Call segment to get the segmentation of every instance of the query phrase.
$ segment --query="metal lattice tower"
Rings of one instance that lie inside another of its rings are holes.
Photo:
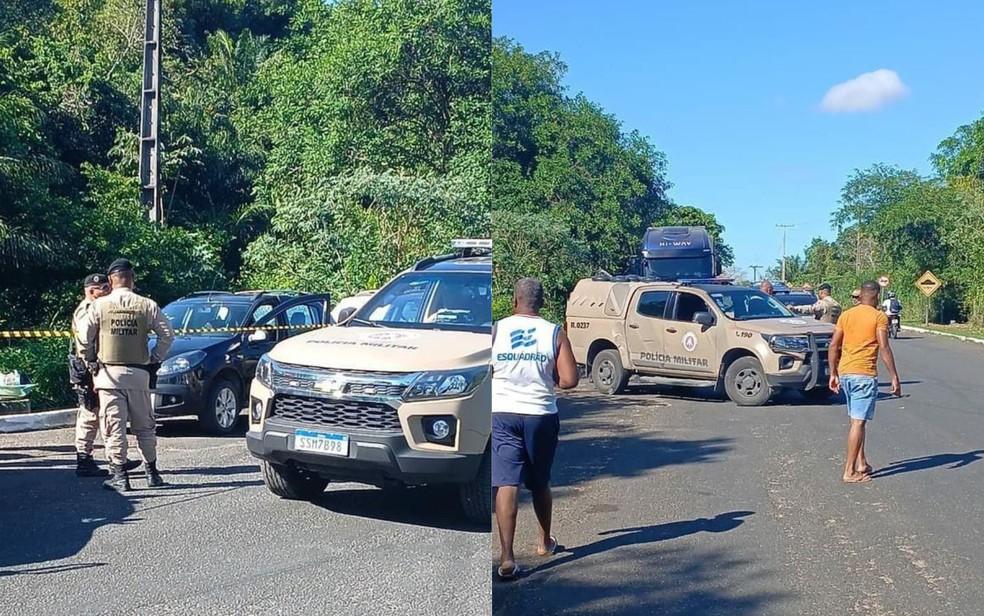
[[[160,190],[160,147],[159,138],[160,116],[161,14],[161,0],[146,0],[146,7],[143,62],[144,66],[142,87],[139,170],[141,203],[147,211],[151,221],[161,225],[164,220],[163,208]]]

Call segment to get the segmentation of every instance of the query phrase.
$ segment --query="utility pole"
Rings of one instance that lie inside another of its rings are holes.
[[[752,270],[752,281],[755,283],[761,282],[760,281],[757,274],[758,270],[764,267],[760,265],[752,265],[748,267]]]
[[[161,0],[146,0],[141,108],[140,144],[139,161],[140,197],[142,206],[147,210],[150,221],[157,224],[163,224],[164,216],[160,188],[160,146],[159,139],[160,117],[161,11]]]
[[[781,281],[786,284],[786,248],[787,230],[794,227],[796,225],[788,224],[777,224],[776,227],[782,229],[782,249],[781,272]]]

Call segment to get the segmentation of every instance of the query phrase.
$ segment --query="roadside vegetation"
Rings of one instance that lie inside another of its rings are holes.
[[[888,275],[905,308],[904,318],[922,323],[929,303],[931,322],[961,322],[979,330],[984,327],[984,121],[983,117],[958,129],[942,142],[930,157],[935,171],[930,177],[920,176],[917,172],[879,163],[853,173],[843,188],[839,205],[832,215],[831,222],[838,234],[834,242],[815,238],[802,255],[787,260],[787,279],[795,283],[828,281],[835,285],[835,295],[843,301],[848,299],[850,291],[862,281]],[[945,285],[928,301],[913,284],[925,270],[931,270]],[[770,273],[774,276],[780,268],[778,263]]]
[[[490,0],[176,0],[164,4],[163,43],[162,181],[166,226],[152,227],[138,202],[137,165],[143,38],[143,3],[126,0],[13,0],[0,6],[0,329],[67,329],[85,274],[104,270],[115,257],[126,256],[136,265],[139,290],[164,304],[193,290],[274,287],[342,295],[377,286],[421,256],[446,251],[452,238],[490,235],[489,153],[491,146]],[[65,342],[0,341],[0,371],[27,363],[38,385],[36,405],[63,398]]]

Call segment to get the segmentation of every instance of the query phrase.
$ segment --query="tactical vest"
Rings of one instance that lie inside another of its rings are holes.
[[[83,358],[82,347],[82,341],[77,327],[78,325],[80,316],[85,314],[85,310],[90,306],[92,302],[85,298],[77,307],[73,313],[71,328],[72,339],[70,346],[70,353]]]
[[[837,321],[842,311],[841,306],[831,297],[829,296],[820,301],[825,305],[824,310],[819,319],[822,322],[836,324]]]
[[[150,331],[149,312],[146,299],[134,294],[126,294],[119,297],[108,296],[94,303],[92,309],[97,310],[99,323],[99,333],[97,355],[101,363],[108,365],[134,364],[145,365],[150,362],[148,347],[148,335]],[[126,306],[120,303],[121,299],[126,299]]]

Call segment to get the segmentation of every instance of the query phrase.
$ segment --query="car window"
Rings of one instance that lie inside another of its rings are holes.
[[[491,277],[489,273],[473,272],[460,272],[423,271],[409,273],[399,276],[371,298],[350,323],[357,325],[367,320],[375,323],[434,329],[457,329],[483,332],[491,330],[492,319],[491,304]]]
[[[252,317],[252,322],[255,323],[261,320],[273,310],[274,306],[268,303],[258,306],[254,311]]]
[[[670,297],[670,291],[648,291],[641,294],[637,307],[637,311],[640,315],[653,318],[664,318],[666,307]]]
[[[301,304],[290,308],[285,311],[287,325],[292,328],[297,328],[314,325],[315,319],[312,314],[311,306]]]
[[[694,316],[697,312],[710,312],[707,303],[700,297],[690,293],[679,293],[677,301],[674,320],[686,322],[693,322]]]
[[[222,331],[212,333],[208,330],[221,330],[241,326],[248,310],[248,304],[210,300],[206,298],[186,300],[180,300],[164,307],[162,311],[174,329],[184,331],[192,331],[197,335],[228,335]]]

